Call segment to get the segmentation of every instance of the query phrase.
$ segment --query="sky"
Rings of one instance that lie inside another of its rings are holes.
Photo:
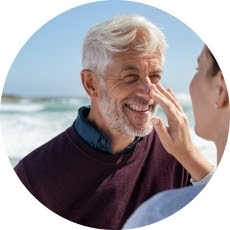
[[[80,80],[81,63],[81,50],[84,37],[88,30],[96,24],[116,16],[127,14],[138,14],[143,16],[154,23],[161,28],[165,35],[168,45],[164,67],[162,83],[165,87],[169,87],[178,93],[189,93],[189,83],[194,75],[197,64],[197,58],[203,46],[203,41],[190,28],[173,16],[163,11],[148,5],[134,2],[120,1],[103,1],[82,5],[62,13],[51,20],[44,25],[34,34],[29,38],[15,58],[8,73],[3,90],[3,94],[10,94],[29,97],[86,96]]]

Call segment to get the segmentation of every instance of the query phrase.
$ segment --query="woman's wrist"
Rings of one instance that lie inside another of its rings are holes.
[[[188,150],[184,154],[180,154],[174,155],[174,156],[190,174],[193,181],[199,181],[206,177],[212,170],[213,169],[213,165],[204,157],[195,145],[193,147]]]
[[[203,185],[207,184],[214,174],[216,170],[216,166],[213,165],[213,167],[210,173],[208,173],[205,177],[198,181],[194,181],[191,177],[190,181],[194,186],[197,185]]]

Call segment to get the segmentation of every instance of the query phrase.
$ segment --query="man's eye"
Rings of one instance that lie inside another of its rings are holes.
[[[150,80],[152,83],[156,83],[160,82],[161,78],[161,75],[157,74],[155,74],[150,76],[149,75]]]
[[[133,82],[139,79],[139,76],[136,74],[130,74],[126,76],[124,77],[126,78],[124,78],[126,82]]]

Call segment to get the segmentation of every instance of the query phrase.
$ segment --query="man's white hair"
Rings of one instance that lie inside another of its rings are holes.
[[[147,20],[143,17],[136,15],[123,15],[104,22],[95,26],[88,31],[84,40],[82,54],[82,68],[90,70],[96,74],[101,82],[104,82],[105,72],[107,66],[112,60],[114,54],[124,52],[131,48],[135,50],[140,52],[140,56],[144,56],[152,53],[157,50],[160,54],[162,58],[162,61],[164,61],[165,51],[167,46],[164,35],[160,29],[155,25],[151,22]],[[136,35],[138,29],[142,29],[148,33],[148,40],[142,44],[138,43],[137,45],[130,47],[131,42],[135,41]]]

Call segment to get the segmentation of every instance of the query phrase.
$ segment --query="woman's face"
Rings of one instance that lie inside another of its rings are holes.
[[[210,70],[213,62],[212,58],[208,52],[205,45],[198,59],[198,66],[197,71],[190,84],[190,93],[192,101],[195,120],[195,131],[197,135],[208,140],[213,140],[215,133],[216,113],[215,114],[216,109],[215,102],[216,104],[215,91],[215,82],[214,80],[215,76],[211,76]]]

